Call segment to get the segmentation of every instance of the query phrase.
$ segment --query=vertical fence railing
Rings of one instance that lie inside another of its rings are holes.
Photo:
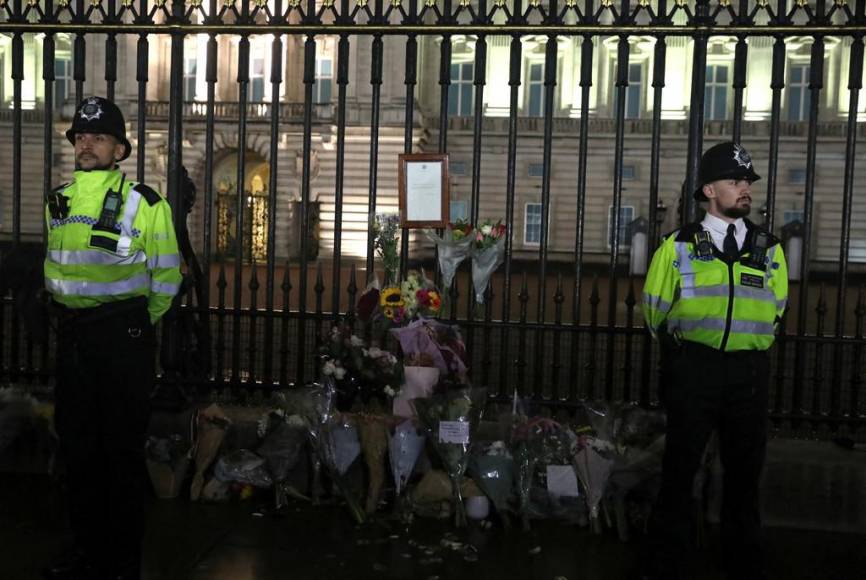
[[[393,102],[402,105],[403,152],[412,152],[436,131],[435,149],[445,154],[457,142],[470,149],[469,222],[478,226],[481,216],[502,210],[507,227],[506,260],[479,307],[468,271],[456,276],[446,317],[461,324],[473,362],[472,379],[503,400],[514,391],[554,405],[593,397],[653,404],[657,352],[639,321],[641,277],[624,277],[624,172],[633,123],[627,111],[629,90],[649,88],[629,77],[637,36],[652,37],[652,89],[641,99],[649,149],[648,178],[638,193],[648,209],[648,257],[659,244],[665,171],[661,153],[669,140],[664,113],[670,38],[686,37],[691,64],[690,95],[686,108],[682,222],[696,217],[694,192],[706,128],[704,98],[711,39],[733,36],[730,114],[722,132],[738,141],[756,138],[745,101],[750,60],[757,51],[748,42],[757,36],[771,38],[770,100],[766,144],[766,226],[773,230],[777,221],[780,158],[789,130],[784,122],[786,67],[793,37],[808,37],[810,50],[800,280],[792,286],[797,317],[784,323],[775,356],[773,417],[811,428],[863,425],[864,273],[852,264],[858,206],[857,140],[863,133],[860,117],[863,66],[864,2],[736,2],[601,2],[451,2],[307,2],[157,3],[147,1],[99,3],[13,0],[0,6],[0,32],[7,34],[11,92],[7,90],[11,143],[10,214],[2,232],[14,244],[21,243],[22,232],[30,100],[41,113],[44,156],[38,186],[45,194],[55,185],[56,129],[68,120],[55,107],[58,32],[70,36],[75,100],[95,92],[133,104],[137,181],[163,180],[177,220],[185,219],[182,177],[185,159],[199,163],[204,195],[197,216],[204,287],[182,307],[206,328],[195,376],[174,376],[180,382],[257,391],[305,383],[315,371],[315,350],[329,324],[353,317],[361,265],[364,285],[375,277],[374,220],[389,185],[380,181],[380,169],[396,160],[382,157],[395,122]],[[824,196],[817,169],[826,122],[825,55],[835,38],[847,39],[847,117],[839,141],[844,143],[838,262],[829,274],[814,264],[819,196]],[[336,48],[334,119],[333,242],[330,266],[313,252],[315,176],[323,165],[316,142],[322,125],[317,60],[330,35]],[[15,304],[5,296],[0,311],[1,374],[8,379],[50,375],[51,356],[23,337]],[[226,218],[216,214],[217,133],[228,125],[236,136],[232,225],[235,245],[224,248],[214,234]],[[523,159],[539,138],[541,160],[539,241],[527,251],[518,241]],[[472,36],[472,122],[452,122],[449,111],[455,43]],[[265,265],[249,246],[258,225],[247,200],[252,145],[268,162]],[[357,262],[345,254],[347,190],[367,189],[366,255]],[[190,117],[186,104],[201,95],[188,95],[185,60],[186,40],[205,33],[203,118]],[[487,109],[502,62],[491,62],[502,36],[508,39],[508,118],[496,135]],[[544,47],[540,119],[527,119],[527,40]],[[556,160],[562,146],[574,154],[570,223],[558,216]],[[365,184],[348,183],[347,136],[350,127],[369,140]],[[611,204],[603,252],[593,252],[586,237],[594,225],[588,213],[600,187]],[[563,47],[572,43],[575,131],[562,132]],[[604,117],[612,170],[612,183],[599,184],[591,161],[598,123]],[[414,263],[432,264],[431,250],[402,231],[400,276]],[[270,97],[256,91],[262,72],[253,68],[254,50],[262,50],[261,35],[269,35]],[[169,71],[165,119],[147,115],[157,76]],[[41,34],[41,91],[24,92],[36,69],[24,65],[36,33]],[[281,222],[286,184],[299,195],[294,232]],[[164,176],[154,171],[154,134],[162,134],[167,144]],[[229,80],[220,48],[223,38],[232,38],[237,76]],[[201,157],[185,153],[185,134],[192,127],[204,133]],[[486,152],[491,143],[504,142],[505,164],[494,170]],[[503,197],[488,197],[488,176],[504,169]],[[169,63],[151,62],[153,43],[168,40]],[[121,81],[128,54],[137,84],[128,91]],[[369,82],[353,75],[353,61],[368,60]],[[574,245],[565,251],[555,245],[565,222]],[[218,114],[221,101],[237,99],[236,118]],[[403,70],[388,65],[395,48],[406,56]],[[281,160],[295,147],[297,175]],[[610,71],[609,87],[600,87],[598,65]],[[162,339],[171,346],[182,337],[173,326]],[[439,84],[438,96],[422,98],[423,87]],[[104,79],[87,68],[102,62]]]

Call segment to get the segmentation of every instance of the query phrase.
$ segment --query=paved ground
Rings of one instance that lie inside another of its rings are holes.
[[[476,525],[452,537],[448,523],[418,519],[408,528],[384,516],[361,527],[355,527],[340,506],[312,506],[303,502],[292,503],[283,513],[258,515],[266,497],[220,505],[192,503],[184,499],[151,501],[145,553],[144,580],[220,580],[441,579],[626,580],[635,566],[637,545],[621,543],[611,529],[597,536],[585,529],[554,522],[537,522],[530,533],[495,526],[488,530]],[[0,578],[7,580],[36,580],[40,566],[69,541],[60,499],[47,475],[17,475],[0,473]],[[809,579],[863,580],[866,576],[866,529],[860,534],[771,527],[766,532],[771,577],[788,580]],[[718,546],[716,534],[711,531],[705,548],[696,555],[694,566],[697,579],[707,580],[721,578],[714,559]]]

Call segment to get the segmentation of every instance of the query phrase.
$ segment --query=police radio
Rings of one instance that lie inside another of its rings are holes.
[[[705,260],[709,260],[713,259],[713,245],[712,238],[709,232],[705,230],[702,230],[695,234],[695,251],[698,259]]]
[[[751,251],[749,255],[742,257],[741,262],[744,266],[764,271],[766,268],[766,256],[769,238],[767,233],[762,231],[755,231],[752,235]]]
[[[123,187],[125,180],[125,174],[123,174],[120,185],[117,191],[110,189],[106,192],[99,218],[94,228],[100,230],[113,231],[117,222],[117,217],[123,202],[122,193]]]
[[[47,199],[49,212],[53,219],[65,219],[69,214],[70,209],[68,204],[69,198],[62,195],[58,190],[48,195]]]

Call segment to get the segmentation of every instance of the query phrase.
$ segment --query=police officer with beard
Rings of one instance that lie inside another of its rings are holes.
[[[747,150],[737,143],[725,142],[710,148],[702,157],[695,200],[709,202],[703,222],[689,224],[666,238],[653,257],[644,286],[643,307],[648,329],[662,343],[662,372],[661,397],[668,416],[662,487],[650,524],[649,578],[687,578],[694,517],[692,493],[694,479],[712,430],[718,431],[720,455],[724,470],[724,496],[721,514],[721,533],[726,575],[731,580],[764,578],[760,536],[759,479],[765,455],[768,424],[769,349],[775,340],[775,332],[786,305],[788,291],[787,268],[781,244],[770,232],[746,219],[751,210],[751,184],[759,179]]]
[[[130,180],[117,165],[131,154],[123,116],[117,105],[102,97],[90,97],[78,105],[66,136],[75,149],[74,181],[54,189],[46,201],[48,240],[44,266],[45,285],[58,316],[58,354],[55,393],[55,421],[67,477],[67,504],[76,545],[43,570],[46,578],[138,579],[144,521],[144,441],[150,413],[149,398],[155,378],[155,324],[168,310],[181,282],[180,261],[169,202],[147,185]]]

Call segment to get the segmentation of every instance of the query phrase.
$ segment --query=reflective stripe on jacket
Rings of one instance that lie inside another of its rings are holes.
[[[181,283],[180,260],[170,206],[167,201],[151,189],[125,180],[122,195],[123,202],[117,216],[114,231],[94,229],[101,213],[106,191],[120,187],[122,175],[119,170],[76,172],[74,181],[61,191],[68,200],[69,214],[64,218],[53,218],[46,207],[46,219],[48,227],[48,245],[44,268],[46,287],[57,302],[70,308],[87,308],[136,296],[147,296],[151,321],[156,322],[168,309]]]
[[[766,350],[773,344],[777,325],[785,310],[788,292],[787,266],[782,248],[776,239],[771,237],[771,244],[767,249],[763,270],[744,263],[750,255],[751,247],[749,235],[738,261],[729,262],[716,250],[709,256],[702,258],[696,254],[694,237],[681,232],[669,236],[656,251],[647,274],[643,294],[643,310],[649,330],[655,337],[661,329],[680,340],[687,340],[725,351]],[[695,228],[694,224],[687,227],[690,233]],[[757,227],[749,223],[750,232]]]

